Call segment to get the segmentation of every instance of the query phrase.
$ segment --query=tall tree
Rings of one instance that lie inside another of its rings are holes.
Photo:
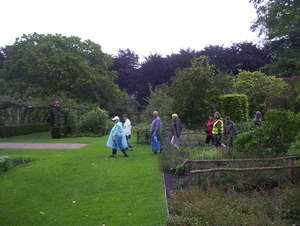
[[[270,42],[271,49],[278,59],[278,61],[266,66],[263,71],[267,73],[290,77],[294,75],[299,75],[300,68],[296,66],[300,63],[300,0],[278,0],[274,1],[260,0],[251,0],[250,2],[254,3],[257,10],[257,18],[251,28],[254,31],[258,30],[260,35],[265,35],[266,41]]]
[[[251,42],[242,42],[240,43],[234,43],[231,47],[232,52],[236,55],[234,58],[235,62],[234,63],[238,65],[234,69],[234,74],[238,74],[239,70],[243,70],[253,72],[258,70],[262,67],[270,63],[274,60],[272,56],[265,51],[269,48],[268,47],[267,45],[260,47],[258,45],[254,44]]]
[[[0,47],[0,82],[1,86],[0,91],[0,95],[1,95],[5,94],[8,88],[6,82],[5,84],[5,80],[3,78],[3,70],[4,62],[6,58],[6,49],[2,47]]]
[[[7,47],[7,57],[4,64],[4,72],[2,77],[10,88],[10,94],[18,96],[26,96],[43,97],[61,93],[65,93],[69,98],[73,98],[85,102],[98,102],[102,108],[109,110],[113,108],[114,100],[119,97],[120,91],[114,81],[116,77],[115,73],[107,70],[112,63],[112,58],[107,54],[103,53],[100,46],[89,40],[82,41],[77,37],[68,37],[57,34],[55,35],[43,35],[35,33],[34,34],[24,35],[16,40],[14,44]]]
[[[195,50],[191,50],[190,48],[186,49],[180,49],[178,53],[173,53],[169,55],[166,56],[166,58],[169,62],[172,75],[169,77],[174,77],[176,72],[176,69],[180,68],[182,69],[187,68],[191,66],[191,60],[195,58],[199,57],[199,55]]]
[[[170,84],[172,77],[175,77],[177,68],[187,68],[191,66],[191,59],[196,58],[197,54],[196,54],[195,50],[187,49],[180,49],[178,53],[173,53],[164,57],[158,54],[151,54],[147,57],[145,62],[141,66],[138,77],[137,81],[138,87],[138,101],[143,105],[147,105],[147,101],[144,99],[149,97],[150,93],[149,89],[149,85],[155,89],[155,87],[165,83]]]
[[[217,68],[222,71],[230,72],[235,75],[238,74],[238,70],[256,71],[267,64],[271,63],[274,59],[270,55],[265,52],[267,46],[262,47],[262,48],[256,45],[251,42],[242,42],[240,43],[235,43],[230,47],[225,47],[217,45],[214,46],[210,45],[205,47],[204,50],[200,51],[199,54],[209,56],[212,64],[216,65]]]
[[[250,114],[253,115],[257,111],[264,111],[265,98],[276,97],[281,97],[284,95],[284,91],[287,89],[287,85],[282,78],[277,78],[274,76],[268,76],[260,72],[256,71],[256,72],[241,71],[233,80],[233,86],[236,93],[240,94],[244,94],[248,96]]]
[[[214,86],[213,83],[214,67],[210,63],[208,57],[203,56],[192,60],[192,66],[188,68],[178,70],[175,77],[172,80],[172,84],[170,88],[170,92],[173,98],[173,110],[179,114],[182,120],[187,126],[196,125],[200,125],[206,121],[209,113],[216,109],[215,105],[216,105],[215,101],[220,93]]]
[[[142,63],[141,67],[139,70],[139,75],[137,79],[137,86],[138,90],[137,95],[137,99],[140,104],[145,105],[147,104],[145,98],[150,96],[149,86],[155,87],[164,83],[170,81],[170,73],[168,73],[169,68],[170,69],[169,65],[170,65],[166,58],[162,57],[162,55],[156,54],[152,54],[147,57],[146,56],[146,61]]]
[[[110,68],[110,70],[115,71],[117,71],[117,78],[115,82],[118,84],[121,90],[126,90],[127,93],[131,95],[136,94],[137,88],[136,80],[138,75],[138,69],[140,65],[139,62],[139,56],[129,49],[123,50],[119,49],[118,51],[118,55],[115,57],[113,57],[113,64]]]

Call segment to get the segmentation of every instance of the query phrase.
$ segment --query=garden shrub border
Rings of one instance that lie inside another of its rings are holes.
[[[51,127],[49,123],[37,123],[33,124],[24,124],[20,125],[4,126],[0,126],[0,138],[11,137],[16,136],[29,134],[42,132],[49,131],[50,131]]]

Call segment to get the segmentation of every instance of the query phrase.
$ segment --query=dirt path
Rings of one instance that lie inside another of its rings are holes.
[[[90,143],[1,143],[0,141],[0,149],[77,149],[85,146],[89,144]]]

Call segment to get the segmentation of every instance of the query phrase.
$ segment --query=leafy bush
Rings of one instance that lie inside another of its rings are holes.
[[[286,155],[293,142],[295,142],[298,132],[300,124],[300,115],[296,115],[290,111],[281,111],[273,109],[268,111],[265,116],[265,120],[261,127],[255,127],[247,132],[238,134],[235,141],[235,146],[237,150],[243,152],[247,153],[253,157],[273,157],[282,156]]]
[[[197,188],[189,188],[191,189],[180,190],[173,194],[173,200],[170,205],[170,209],[174,213],[166,218],[166,226],[176,226],[183,225],[187,226],[196,225],[274,225],[285,225],[281,217],[278,206],[272,205],[272,198],[267,193],[262,191],[251,194],[252,195],[232,192],[231,191],[225,192],[223,190],[211,189],[208,191],[204,191]]]
[[[175,172],[175,174],[182,175],[186,174],[185,173],[186,167],[184,165],[180,164],[176,165],[171,166],[170,170]]]
[[[243,133],[248,131],[254,128],[256,128],[256,127],[253,122],[247,121],[249,122],[238,122],[236,123],[237,129],[239,133]]]
[[[186,167],[182,167],[182,164],[187,157],[188,159],[189,153],[189,152],[187,147],[182,147],[179,141],[180,150],[175,149],[170,143],[170,139],[167,138],[162,140],[163,150],[162,155],[159,156],[159,163],[162,170],[167,171],[173,171],[176,173],[181,175],[184,174],[187,169]]]
[[[136,126],[132,128],[132,132],[136,133],[137,135],[137,143],[140,144],[150,144],[150,131],[151,125],[148,123],[141,123]]]
[[[108,125],[108,116],[107,112],[99,107],[93,109],[82,116],[82,118],[78,126],[78,129],[80,133],[88,135],[88,134],[101,135],[105,135],[107,131]]]
[[[298,225],[300,224],[300,204],[299,206],[300,200],[300,189],[299,185],[290,185],[282,189],[277,189],[277,196],[280,197],[282,204],[283,210],[282,208],[281,213],[286,220],[287,220],[289,224]]]
[[[76,132],[78,129],[78,125],[79,127],[77,112],[73,109],[69,109],[68,114],[68,125],[71,127],[72,131],[72,132]]]

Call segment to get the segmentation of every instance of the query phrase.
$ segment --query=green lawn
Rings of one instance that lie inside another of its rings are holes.
[[[31,157],[37,160],[25,165],[21,165],[10,171],[0,174],[0,226],[37,225],[87,225],[124,226],[147,225],[152,226],[165,224],[166,206],[162,181],[162,173],[158,166],[158,160],[157,155],[152,155],[150,145],[137,145],[134,137],[129,141],[135,146],[133,150],[129,152],[129,158],[124,158],[120,150],[115,158],[107,158],[111,151],[106,145],[107,137],[51,139],[49,132],[37,134],[1,139],[0,142],[33,142],[37,143],[64,142],[81,142],[90,144],[82,148],[72,149],[0,149],[0,156],[19,157]]]

